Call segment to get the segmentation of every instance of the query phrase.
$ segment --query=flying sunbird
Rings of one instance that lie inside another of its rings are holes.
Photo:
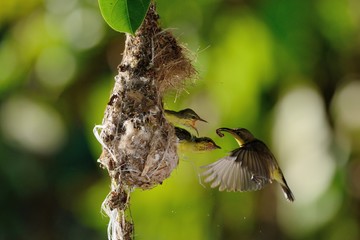
[[[230,152],[230,155],[226,156],[211,164],[202,167],[206,170],[202,173],[205,177],[205,182],[210,183],[212,188],[219,186],[220,191],[226,190],[229,191],[253,191],[262,189],[267,184],[275,180],[279,183],[287,200],[293,202],[295,199],[274,156],[264,142],[254,137],[247,129],[243,128],[229,129],[231,128],[220,128],[215,131],[221,137],[225,136],[221,131],[230,133],[235,139],[240,147]]]

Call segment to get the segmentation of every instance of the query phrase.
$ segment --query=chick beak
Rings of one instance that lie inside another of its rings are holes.
[[[199,136],[199,131],[198,133],[197,127],[196,129],[193,125],[193,128],[196,132],[197,136]]]
[[[213,143],[211,142],[209,142],[205,144],[201,147],[199,148],[202,150],[208,151],[217,149],[221,149],[221,147],[217,145],[213,142]]]
[[[208,123],[207,121],[199,117],[199,118],[195,120],[196,122],[196,120]]]
[[[195,128],[196,120],[192,120],[190,121],[189,122],[190,127],[196,131],[197,135],[198,137],[199,135],[199,133],[196,127]]]
[[[222,148],[214,143],[210,145],[214,146],[213,147],[213,149],[220,149]]]

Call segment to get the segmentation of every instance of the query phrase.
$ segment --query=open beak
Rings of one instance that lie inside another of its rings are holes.
[[[199,136],[199,133],[196,127],[192,125],[191,124],[192,128],[196,131],[197,136]]]
[[[198,137],[199,135],[199,133],[196,127],[195,128],[196,120],[193,120],[189,122],[190,127],[196,131],[197,135]]]

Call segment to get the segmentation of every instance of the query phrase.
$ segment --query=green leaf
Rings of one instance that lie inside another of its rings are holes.
[[[121,32],[125,32],[129,33],[134,34],[141,24],[145,16],[149,6],[151,0],[98,0],[102,16],[109,26],[115,30]]]

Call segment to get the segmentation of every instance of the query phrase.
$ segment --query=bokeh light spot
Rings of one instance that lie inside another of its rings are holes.
[[[329,194],[328,192],[335,170],[335,160],[330,151],[330,147],[332,136],[328,125],[326,119],[323,100],[313,88],[306,86],[300,86],[288,91],[278,104],[276,112],[274,131],[274,143],[277,156],[290,186],[295,194],[296,202],[290,207],[286,203],[282,203],[279,209],[280,223],[285,229],[295,235],[302,235],[318,227],[332,217],[339,204],[339,199],[338,192],[333,191],[329,197],[323,198],[324,194]]]
[[[104,28],[103,21],[99,12],[92,9],[77,9],[70,13],[65,20],[63,25],[65,32],[66,37],[72,46],[77,49],[81,50],[85,50],[91,48],[95,46],[100,42],[104,35]]]
[[[77,6],[78,2],[78,0],[64,0],[60,1],[56,0],[46,0],[45,3],[46,8],[50,13],[57,14],[62,14],[70,12]]]
[[[348,128],[353,130],[360,129],[360,81],[351,81],[340,89],[338,91],[334,100],[333,105],[335,112],[336,116],[341,123]]]
[[[15,73],[17,64],[18,62],[17,56],[14,49],[9,45],[11,44],[1,44],[0,47],[0,87],[1,89],[4,85],[11,84],[9,80],[12,80],[11,76]]]
[[[64,141],[65,137],[65,128],[59,114],[52,109],[23,96],[18,96],[8,99],[0,108],[0,126],[4,136],[15,145],[40,154],[50,154],[59,149]]]
[[[39,56],[36,63],[35,70],[37,74],[39,81],[43,83],[46,87],[53,88],[63,88],[72,80],[74,75],[76,71],[76,61],[73,55],[63,47],[50,47],[43,50]]]

